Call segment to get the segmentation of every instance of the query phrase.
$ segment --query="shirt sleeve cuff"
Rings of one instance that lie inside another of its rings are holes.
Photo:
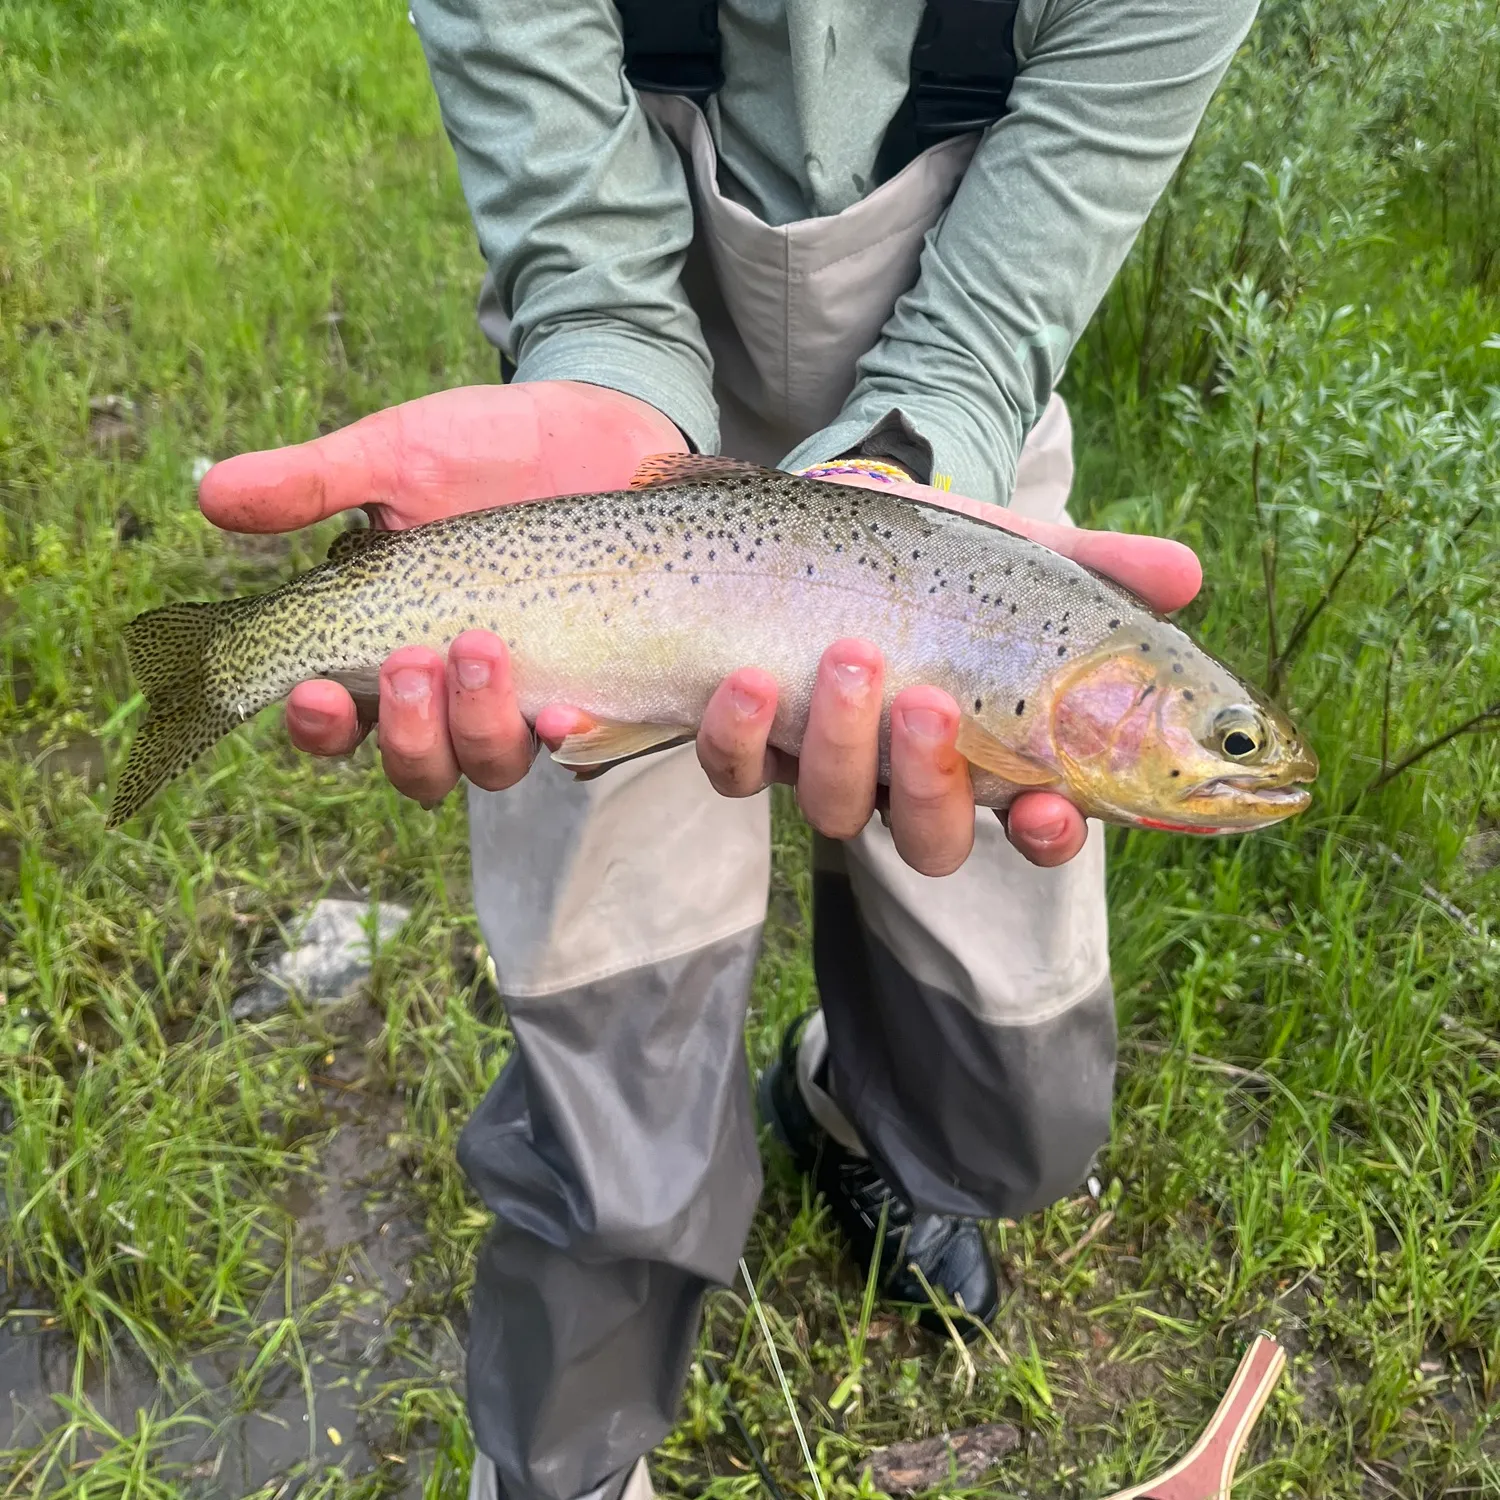
[[[1007,506],[1013,489],[1018,455],[996,441],[986,441],[959,415],[921,395],[904,396],[892,403],[892,398],[872,393],[852,401],[834,423],[809,437],[783,460],[784,469],[797,469],[855,454],[886,459],[907,469],[917,480],[992,504]],[[918,472],[925,457],[928,472]]]
[[[666,344],[634,337],[630,330],[566,329],[530,342],[518,361],[512,381],[567,380],[596,385],[631,395],[655,408],[675,424],[696,453],[717,454],[720,439],[717,409],[704,370]]]

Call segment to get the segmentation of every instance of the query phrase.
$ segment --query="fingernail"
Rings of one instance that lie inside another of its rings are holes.
[[[737,713],[743,718],[753,718],[761,712],[765,701],[762,696],[738,684],[733,684],[730,690],[731,702]]]
[[[902,711],[902,725],[910,736],[916,739],[937,744],[947,738],[948,722],[946,716],[935,710],[920,708],[909,708]]]
[[[294,711],[295,720],[302,729],[317,732],[330,727],[334,721],[333,716],[319,709],[306,707],[299,705]]]
[[[456,673],[460,687],[469,690],[478,690],[488,686],[491,676],[491,667],[489,662],[482,658],[464,658],[457,661]]]
[[[844,697],[857,703],[863,700],[869,691],[873,675],[872,671],[865,663],[854,661],[835,661],[832,665],[833,672],[841,693]]]
[[[416,705],[425,703],[430,695],[430,682],[428,673],[418,668],[401,668],[392,673],[390,677],[391,690],[395,698],[402,703]]]
[[[1026,835],[1031,841],[1045,843],[1053,842],[1062,837],[1066,831],[1066,822],[1059,819],[1040,824],[1028,830]]]

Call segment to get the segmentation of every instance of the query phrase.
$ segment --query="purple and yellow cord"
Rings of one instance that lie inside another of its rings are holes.
[[[806,467],[795,472],[801,477],[817,479],[828,479],[840,476],[867,476],[885,483],[912,483],[913,476],[897,466],[873,459],[847,458]],[[945,491],[951,488],[951,475],[933,475],[932,486]]]
[[[857,458],[847,458],[807,467],[796,471],[800,477],[823,479],[841,476],[868,476],[885,483],[900,482],[911,482],[912,476],[897,466],[871,459]]]

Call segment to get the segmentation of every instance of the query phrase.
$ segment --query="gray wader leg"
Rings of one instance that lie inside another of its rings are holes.
[[[992,812],[978,812],[974,853],[960,870],[939,880],[921,876],[903,863],[878,819],[848,844],[815,844],[815,960],[822,1010],[806,1031],[798,1071],[816,1118],[848,1147],[862,1145],[883,1175],[917,1210],[976,1218],[1011,1218],[1053,1202],[1077,1186],[1110,1127],[1117,1028],[1109,967],[1103,826],[1091,823],[1085,851],[1060,869],[1036,869],[1012,849]],[[1033,518],[1064,522],[1073,469],[1070,419],[1062,402],[1054,397],[1023,448],[1011,509]],[[832,1100],[808,1085],[827,1053]]]
[[[861,1145],[887,1180],[919,1211],[982,1219],[1013,1218],[1050,1203],[1076,1187],[1109,1130],[1115,1055],[1115,1017],[1104,924],[1102,829],[1093,826],[1085,852],[1059,870],[1037,870],[1014,853],[992,813],[980,813],[973,855],[957,873],[934,881],[906,867],[878,821],[847,846],[817,840],[814,888],[814,950],[821,1009],[805,1033],[798,1071],[803,1080],[815,1074],[826,1050],[831,1093],[853,1126],[841,1131],[821,1099],[813,1112],[845,1145]]]
[[[636,1462],[670,1431],[695,1342],[703,1294],[732,1279],[762,1183],[743,1042],[745,1008],[764,914],[769,871],[768,798],[732,801],[713,794],[690,746],[622,766],[593,782],[577,783],[544,756],[518,788],[470,797],[475,904],[507,1004],[516,1050],[462,1135],[460,1163],[496,1221],[477,1262],[468,1357],[468,1399],[478,1447],[492,1461],[503,1500],[611,1500],[645,1481]]]

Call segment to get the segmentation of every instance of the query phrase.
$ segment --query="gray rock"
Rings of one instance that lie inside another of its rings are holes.
[[[262,968],[262,979],[242,992],[232,1004],[231,1013],[235,1019],[257,1019],[284,1009],[293,990],[308,1004],[331,1005],[352,995],[369,975],[376,948],[392,939],[410,916],[410,909],[397,905],[331,898],[318,901],[292,933],[292,947],[281,951]],[[368,924],[370,912],[375,911],[375,943],[372,947]]]

